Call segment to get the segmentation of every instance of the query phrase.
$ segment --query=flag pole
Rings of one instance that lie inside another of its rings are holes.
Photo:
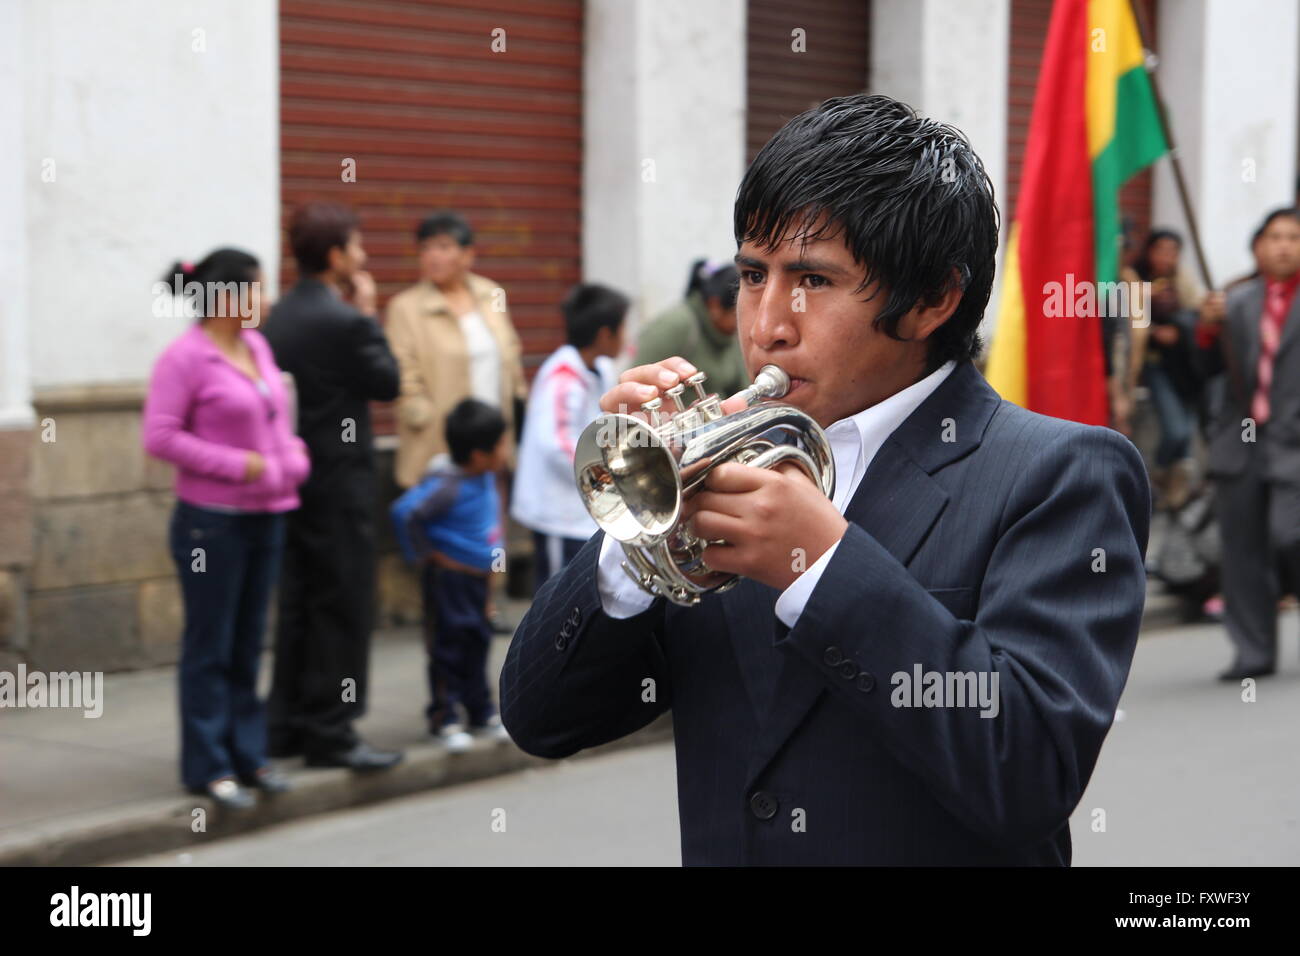
[[[1159,59],[1152,51],[1147,41],[1149,32],[1140,4],[1130,1],[1130,7],[1133,11],[1143,52],[1144,65],[1151,87],[1162,132],[1169,149],[1168,153],[1179,199],[1187,224],[1202,279],[1208,292],[1215,289],[1202,245],[1196,217],[1188,193],[1178,150],[1172,135],[1163,98],[1160,91],[1154,67]]]

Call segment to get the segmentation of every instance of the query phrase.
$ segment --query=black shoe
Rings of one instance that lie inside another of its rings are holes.
[[[399,751],[381,751],[362,741],[347,750],[319,753],[307,753],[305,764],[311,767],[344,767],[357,771],[371,771],[389,769],[402,761],[405,755]]]
[[[255,806],[256,801],[252,793],[238,784],[234,778],[226,777],[212,782],[202,787],[190,788],[190,792],[199,795],[206,796],[219,806],[225,809],[238,811],[251,809]]]
[[[257,789],[268,794],[277,794],[287,792],[294,788],[288,776],[270,767],[264,767],[251,776],[241,777],[241,781],[245,786]]]
[[[303,742],[297,738],[285,738],[272,735],[269,739],[268,754],[271,758],[280,759],[298,757],[304,754]]]
[[[1218,680],[1226,682],[1238,682],[1244,679],[1270,676],[1275,673],[1275,666],[1247,668],[1235,666],[1218,674]]]

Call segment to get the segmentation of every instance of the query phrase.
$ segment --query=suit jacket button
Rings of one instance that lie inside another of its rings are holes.
[[[579,607],[574,607],[569,614],[567,622],[571,628],[575,629],[580,625],[582,616]]]
[[[761,820],[769,820],[775,816],[778,808],[778,802],[772,794],[764,791],[758,791],[753,794],[750,801],[750,808],[755,817]]]
[[[827,666],[834,667],[838,666],[844,659],[841,650],[836,646],[827,646],[824,652],[823,658],[824,662]]]
[[[554,645],[558,651],[565,651],[570,636],[567,632],[562,630],[555,640]]]
[[[857,676],[859,672],[858,666],[852,660],[845,660],[839,665],[838,670],[839,674],[847,680],[851,680]]]
[[[873,675],[864,671],[857,675],[856,685],[859,690],[865,693],[869,693],[875,688],[875,680]]]

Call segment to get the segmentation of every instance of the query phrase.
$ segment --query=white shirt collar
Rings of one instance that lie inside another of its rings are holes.
[[[950,361],[919,381],[850,417],[837,421],[825,430],[831,444],[836,466],[836,490],[834,502],[842,514],[869,465],[884,442],[946,379],[956,366],[956,361]]]

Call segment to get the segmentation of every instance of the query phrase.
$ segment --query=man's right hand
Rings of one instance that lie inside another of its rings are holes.
[[[1226,298],[1223,292],[1217,291],[1208,294],[1203,301],[1200,310],[1200,320],[1206,323],[1213,324],[1223,321],[1226,313]]]
[[[259,453],[255,451],[249,451],[246,455],[246,460],[244,478],[245,482],[251,482],[255,481],[262,476],[266,468],[266,462],[263,456]]]
[[[645,418],[639,407],[644,403],[658,397],[665,401],[660,413],[666,416],[672,413],[673,405],[666,395],[667,390],[695,374],[697,370],[690,362],[677,355],[656,363],[634,367],[621,374],[619,384],[605,393],[600,400],[600,407],[604,412],[629,414]],[[744,400],[733,397],[723,401],[723,412],[729,414],[744,407]],[[693,393],[688,393],[688,397],[693,397]]]
[[[367,272],[359,270],[350,276],[351,290],[345,297],[355,308],[363,314],[372,317],[377,315],[377,286],[372,276]]]

